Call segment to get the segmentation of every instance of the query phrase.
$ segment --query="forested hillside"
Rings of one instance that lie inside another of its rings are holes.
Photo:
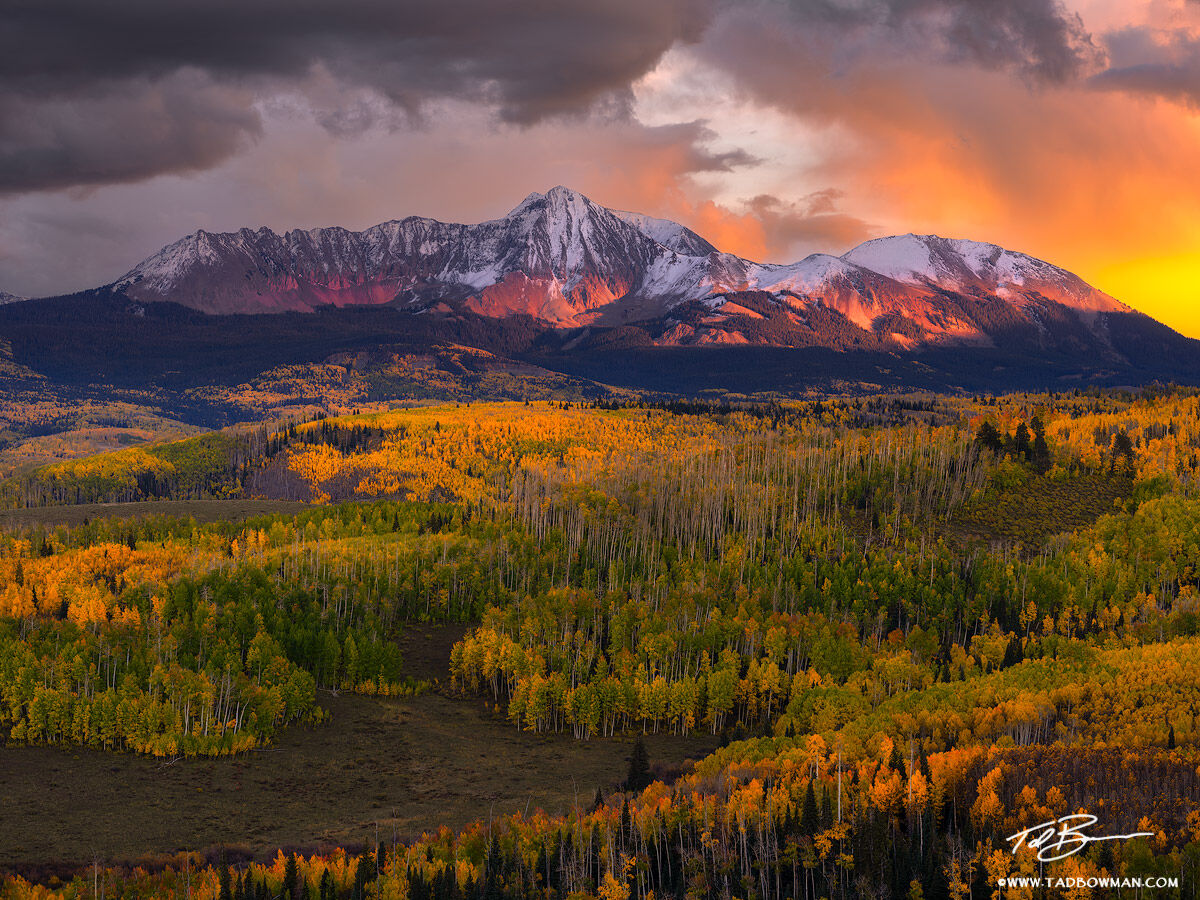
[[[1080,810],[1098,815],[1103,833],[1150,832],[1138,840],[1099,843],[1053,865],[1056,875],[1174,876],[1182,887],[1155,895],[1195,897],[1200,873],[1200,495],[1200,398],[1194,390],[1153,389],[975,398],[912,396],[776,403],[514,402],[401,409],[202,435],[43,467],[0,486],[7,505],[258,497],[308,501],[310,508],[234,522],[155,516],[52,527],[28,518],[0,533],[0,731],[8,742],[88,747],[171,759],[262,750],[288,725],[324,722],[322,691],[405,697],[427,689],[489,700],[517,733],[564,732],[583,742],[708,733],[723,746],[703,761],[655,781],[637,747],[624,785],[563,815],[533,811],[493,819],[481,805],[479,825],[359,848],[229,864],[186,857],[149,870],[98,867],[54,887],[10,876],[2,896],[391,897],[991,897],[998,878],[1039,872],[1034,852],[1009,853],[1012,832]],[[413,676],[399,645],[407,627],[464,625],[439,684]]]

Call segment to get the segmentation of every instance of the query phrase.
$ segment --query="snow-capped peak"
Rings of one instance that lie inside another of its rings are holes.
[[[939,273],[936,258],[930,246],[932,241],[942,241],[934,236],[919,236],[911,234],[887,237],[867,241],[844,254],[842,259],[899,281],[908,282],[937,279]]]
[[[509,211],[503,218],[510,219],[518,217],[538,205],[544,203],[546,195],[539,192],[531,192],[516,206]]]
[[[817,292],[837,277],[852,277],[858,273],[858,267],[841,258],[817,252],[794,264],[779,266],[760,266],[757,270],[760,283],[764,289],[772,292],[789,291],[805,294]]]
[[[718,252],[717,248],[699,235],[677,222],[628,211],[612,210],[614,215],[633,226],[659,244],[682,255],[689,256],[706,256],[711,253]]]
[[[591,203],[589,199],[577,191],[558,185],[544,193],[532,192],[506,215],[503,219],[513,219],[518,218],[531,211],[538,211],[548,208],[562,209],[568,207],[579,209]]]
[[[1021,304],[1036,295],[1088,312],[1129,311],[1127,306],[1093,288],[1073,273],[1026,254],[1010,251],[992,243],[911,234],[869,240],[844,254],[842,259],[904,284],[930,286],[958,291],[981,290]]]
[[[463,309],[488,316],[524,314],[559,327],[666,315],[679,304],[696,301],[718,308],[728,293],[763,291],[793,310],[819,303],[868,331],[903,317],[928,334],[966,334],[972,326],[957,321],[944,305],[1000,298],[1020,312],[1030,304],[1052,301],[1089,314],[1128,309],[1063,269],[992,244],[913,234],[870,240],[840,257],[817,253],[790,265],[758,264],[721,251],[679,223],[638,213],[611,210],[562,185],[531,194],[504,217],[468,226],[413,216],[354,232],[335,226],[277,233],[266,227],[219,234],[201,230],[170,245],[137,266],[114,285],[140,300],[170,300],[213,313],[305,311],[324,305],[392,304],[407,309]]]

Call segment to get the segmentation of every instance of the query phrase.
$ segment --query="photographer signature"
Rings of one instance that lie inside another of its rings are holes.
[[[1085,834],[1084,830],[1096,824],[1098,819],[1095,815],[1081,813],[1066,816],[1030,827],[1009,836],[1006,840],[1013,843],[1014,856],[1021,846],[1025,845],[1038,851],[1037,860],[1043,862],[1056,861],[1073,855],[1083,850],[1089,843],[1102,841],[1125,840],[1143,836],[1154,836],[1149,831],[1117,835],[1095,836]]]

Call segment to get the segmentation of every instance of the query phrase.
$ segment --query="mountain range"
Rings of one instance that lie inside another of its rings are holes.
[[[1074,315],[1082,329],[1101,335],[1104,314],[1132,310],[1068,272],[1043,261],[990,244],[911,234],[868,241],[839,257],[819,253],[789,265],[763,264],[722,252],[696,233],[674,222],[606,208],[565,187],[530,195],[505,217],[471,226],[416,217],[390,221],[359,232],[330,227],[279,234],[267,228],[216,234],[198,230],[137,265],[111,287],[136,300],[176,302],[213,315],[306,311],[322,306],[388,305],[410,312],[477,315],[494,318],[524,314],[552,328],[604,327],[671,318],[672,312],[689,304],[702,303],[707,313],[696,322],[679,318],[654,338],[657,344],[734,343],[790,343],[784,336],[738,326],[764,317],[764,310],[738,302],[745,294],[758,294],[771,312],[810,332],[809,314],[817,307],[891,346],[906,349],[929,342],[992,344],[996,330],[1025,325],[1045,331],[1045,323]]]
[[[333,227],[277,233],[267,228],[224,233],[198,231],[163,248],[111,284],[72,296],[0,305],[0,337],[11,342],[14,363],[79,381],[119,377],[161,384],[166,376],[221,380],[248,377],[246,366],[322,361],[336,354],[403,343],[409,351],[450,342],[598,381],[686,392],[701,389],[792,391],[805,386],[805,369],[820,371],[824,384],[961,388],[1137,383],[1155,379],[1200,380],[1200,346],[1091,286],[1065,268],[989,243],[910,234],[870,240],[839,256],[817,253],[790,265],[755,262],[723,251],[679,223],[602,206],[562,186],[530,195],[502,218],[475,224],[446,223],[419,216],[390,221],[359,232]],[[243,360],[247,334],[259,335],[262,350]],[[53,334],[48,322],[70,321],[74,338]],[[696,356],[717,347],[741,352]]]

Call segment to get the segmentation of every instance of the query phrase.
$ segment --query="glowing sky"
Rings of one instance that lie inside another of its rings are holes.
[[[726,250],[764,261],[789,262],[815,251],[840,252],[867,238],[908,231],[992,241],[1057,263],[1188,335],[1200,332],[1200,0],[564,0],[551,4],[533,0],[345,0],[336,6],[316,0],[127,0],[12,0],[0,36],[0,289],[26,295],[57,293],[109,282],[159,247],[196,228],[363,226],[412,214],[467,222],[500,216],[530,192],[566,183],[605,205],[678,219]]]

